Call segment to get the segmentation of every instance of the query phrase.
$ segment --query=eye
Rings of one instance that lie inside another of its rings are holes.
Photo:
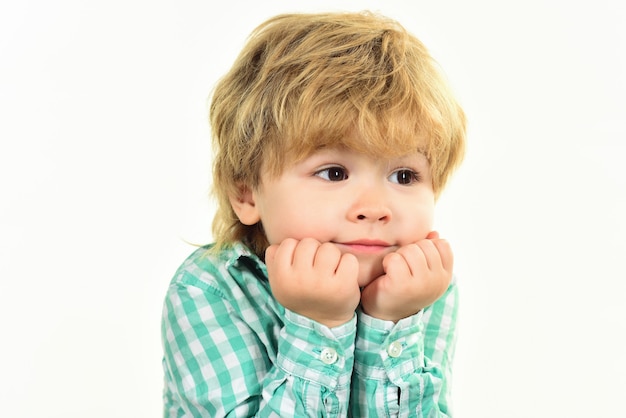
[[[405,168],[394,171],[389,177],[389,181],[393,183],[404,185],[408,185],[412,184],[421,180],[419,173],[414,171],[410,169],[403,169]]]
[[[325,180],[333,182],[342,181],[348,179],[348,174],[344,167],[338,166],[330,166],[315,172],[315,175]]]

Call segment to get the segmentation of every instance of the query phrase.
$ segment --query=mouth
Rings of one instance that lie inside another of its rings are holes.
[[[369,254],[379,254],[388,251],[394,246],[384,241],[378,240],[355,240],[357,241],[341,242],[335,242],[336,245],[342,249],[348,252],[356,254],[362,253]]]

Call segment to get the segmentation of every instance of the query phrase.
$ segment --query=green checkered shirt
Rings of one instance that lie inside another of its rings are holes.
[[[350,322],[332,329],[285,309],[273,298],[268,281],[265,264],[240,243],[219,253],[208,252],[208,247],[199,248],[180,266],[167,291],[162,318],[163,363],[165,379],[164,396],[164,417],[171,417],[367,417],[450,417],[450,370],[456,335],[457,287],[454,282],[440,299],[424,311],[395,323],[370,317],[358,310]]]

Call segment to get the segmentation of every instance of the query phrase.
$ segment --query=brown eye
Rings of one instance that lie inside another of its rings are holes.
[[[413,170],[407,169],[400,169],[393,172],[389,178],[390,182],[405,185],[409,185],[415,182],[419,182],[419,174]]]
[[[347,171],[343,167],[337,166],[333,166],[317,171],[315,175],[324,179],[325,180],[334,182],[346,180],[348,177]]]

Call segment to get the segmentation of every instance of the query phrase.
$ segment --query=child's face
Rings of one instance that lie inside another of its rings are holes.
[[[261,221],[270,244],[278,244],[287,238],[301,239],[310,237],[322,242],[333,242],[342,252],[355,254],[360,264],[358,284],[362,287],[383,273],[382,260],[385,255],[403,246],[425,238],[432,228],[435,202],[429,164],[424,154],[417,153],[389,160],[374,158],[345,149],[324,149],[288,168],[279,177],[261,176],[261,186],[251,192],[252,209]]]

